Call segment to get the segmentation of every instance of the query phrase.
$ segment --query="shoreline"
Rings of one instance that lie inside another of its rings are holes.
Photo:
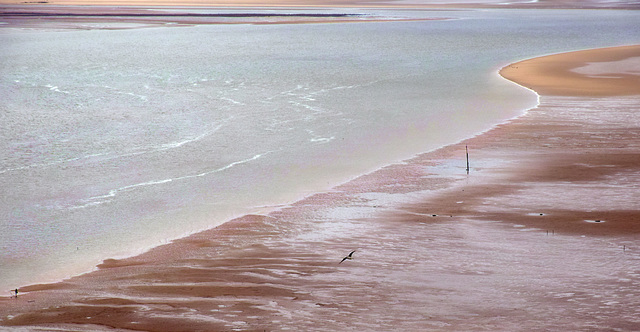
[[[406,1],[377,0],[373,2],[361,2],[334,0],[314,0],[313,2],[293,0],[274,3],[258,0],[241,3],[229,0],[225,0],[204,4],[198,1],[167,2],[157,1],[138,1],[123,3],[108,0],[100,2],[80,0],[46,1],[0,1],[0,16],[7,24],[0,27],[67,29],[128,29],[171,25],[182,26],[213,24],[295,24],[318,23],[347,23],[401,21],[445,20],[450,18],[438,17],[424,19],[358,16],[352,13],[326,14],[315,15],[307,13],[286,15],[273,15],[249,13],[237,14],[199,14],[187,10],[215,9],[227,11],[232,10],[259,9],[288,9],[293,12],[302,10],[357,9],[408,9],[434,11],[449,10],[498,9],[555,9],[568,10],[577,9],[600,10],[640,10],[640,3],[626,3],[620,4],[602,1],[557,0],[544,2],[530,1],[519,2],[483,1],[454,2],[437,4],[414,3]],[[47,18],[47,22],[42,22],[42,18]],[[98,7],[102,12],[96,14]]]
[[[176,27],[199,25],[250,24],[260,25],[265,24],[324,24],[331,23],[402,22],[440,20],[449,19],[440,17],[422,18],[383,17],[356,13],[326,13],[300,12],[301,8],[294,8],[290,12],[278,13],[264,12],[264,8],[246,12],[236,12],[234,8],[221,8],[222,12],[210,13],[179,11],[183,7],[136,7],[132,6],[118,7],[50,6],[43,5],[25,6],[14,6],[0,7],[0,17],[5,23],[0,28],[41,29],[128,29],[171,26]],[[95,8],[103,8],[97,12]]]
[[[621,4],[608,1],[597,0],[589,1],[571,0],[533,1],[511,2],[484,0],[456,1],[444,1],[440,3],[430,4],[408,1],[378,0],[370,1],[336,0],[315,0],[311,1],[297,0],[283,0],[274,3],[262,0],[248,0],[241,2],[230,0],[218,0],[213,3],[205,3],[195,0],[184,0],[179,2],[151,0],[152,1],[138,0],[134,1],[127,1],[124,6],[132,7],[145,7],[150,6],[165,7],[180,6],[196,8],[201,7],[227,8],[232,7],[257,7],[280,8],[286,7],[295,8],[389,8],[424,9],[463,9],[478,8],[547,9],[620,9],[635,10],[640,9],[640,4],[625,2]],[[123,2],[115,0],[89,1],[85,0],[29,1],[1,0],[0,6],[14,5],[25,6],[123,6]]]
[[[471,138],[361,176],[326,193],[317,193],[265,215],[246,215],[214,228],[152,249],[141,255],[120,260],[108,259],[93,272],[53,284],[21,287],[22,307],[8,308],[9,299],[0,299],[1,324],[11,326],[39,324],[50,327],[91,326],[155,330],[177,327],[231,329],[235,320],[247,323],[239,326],[254,329],[273,329],[299,323],[303,317],[292,313],[298,311],[327,318],[338,312],[357,313],[344,300],[361,305],[375,299],[371,315],[388,315],[389,303],[399,294],[416,291],[424,296],[420,305],[438,302],[450,311],[430,311],[429,320],[448,324],[444,330],[456,330],[472,323],[487,324],[497,319],[491,310],[502,311],[500,302],[509,303],[512,298],[495,295],[495,282],[504,271],[504,265],[452,266],[451,271],[439,269],[433,250],[443,255],[472,249],[481,244],[488,256],[510,262],[509,257],[494,257],[493,242],[486,243],[474,234],[491,234],[509,242],[509,251],[524,240],[548,243],[555,236],[563,237],[550,251],[565,250],[580,238],[585,248],[599,248],[602,239],[618,248],[600,252],[604,259],[629,264],[640,251],[633,243],[640,231],[640,208],[634,186],[640,178],[639,140],[640,124],[629,122],[637,108],[638,94],[620,97],[617,89],[596,97],[581,94],[566,96],[564,87],[539,93],[539,105],[523,115]],[[509,279],[514,290],[507,295],[524,297],[514,305],[521,313],[503,313],[504,319],[536,328],[538,313],[527,313],[527,303],[565,309],[554,297],[563,288],[552,283],[555,270],[538,277],[541,267],[527,259],[532,275],[544,281],[543,296],[527,288],[532,280]],[[571,70],[591,56],[603,71],[626,54],[635,57],[640,45],[559,53],[561,72],[573,77]],[[573,281],[583,289],[632,292],[640,277],[625,274],[624,279],[604,288],[598,276],[585,276]],[[142,306],[157,316],[177,317],[181,311],[214,312],[221,322],[156,318],[139,311]],[[401,281],[423,269],[429,282],[426,290],[413,290],[411,284],[382,282],[399,272]],[[470,317],[459,312],[463,294],[475,302],[489,296],[494,301],[479,305],[486,313]],[[620,305],[601,309],[603,318],[640,310],[632,299],[616,297]],[[522,69],[523,63],[536,64],[536,58],[503,67],[518,85],[533,73]],[[464,285],[447,285],[447,279],[480,274],[492,278],[488,284],[475,284],[477,279],[469,279],[474,295]],[[547,322],[552,326],[587,321],[577,311]],[[340,254],[357,249],[349,271],[336,264]],[[362,213],[342,220],[332,216],[346,206]],[[351,316],[339,315],[327,328],[349,327]],[[604,264],[605,271],[590,263],[583,266],[620,276],[626,272]],[[464,146],[470,146],[471,174],[464,174]],[[587,89],[596,80],[609,86],[611,77],[594,78],[584,74]],[[593,310],[602,305],[600,296],[580,301]],[[264,321],[272,302],[278,321]],[[628,317],[615,324],[623,329],[633,326],[634,320]],[[411,264],[397,261],[398,251],[417,261]],[[399,316],[395,323],[410,329],[412,320]],[[535,74],[542,81],[555,79],[543,72]],[[437,289],[445,289],[458,296],[438,295]],[[301,327],[315,327],[313,319],[301,322]],[[451,252],[436,242],[456,244]],[[403,202],[408,193],[414,197],[414,203]],[[402,246],[407,241],[426,247]],[[542,57],[546,66],[553,56]],[[454,239],[464,233],[463,243]],[[465,319],[453,319],[455,312]],[[393,296],[386,291],[401,290]],[[3,318],[11,311],[12,319]],[[362,292],[372,292],[362,299]]]

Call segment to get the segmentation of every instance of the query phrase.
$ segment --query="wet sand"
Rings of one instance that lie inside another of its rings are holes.
[[[56,30],[86,30],[99,29],[112,30],[157,27],[169,26],[174,27],[213,24],[268,24],[351,23],[397,21],[423,21],[448,19],[444,17],[436,17],[423,19],[375,16],[352,13],[303,12],[295,9],[276,13],[252,9],[225,10],[213,13],[204,13],[196,9],[192,11],[174,7],[117,7],[109,6],[101,7],[91,6],[27,5],[0,6],[0,20],[4,23],[0,28],[39,29]]]
[[[291,0],[266,1],[262,0],[217,0],[213,1],[193,0],[180,0],[176,1],[162,0],[38,0],[31,1],[18,0],[0,0],[0,5],[10,5],[47,6],[51,5],[76,6],[183,6],[228,7],[325,7],[338,8],[342,7],[371,8],[383,8],[388,7],[401,8],[527,8],[600,9],[640,9],[640,3],[633,1],[573,0],[560,0],[542,1],[520,0],[507,1],[497,0],[446,0],[440,1],[418,0]]]
[[[264,215],[249,215],[132,258],[105,261],[97,271],[56,284],[21,287],[19,299],[0,298],[0,322],[4,327],[69,330],[220,331],[436,330],[449,331],[636,330],[640,323],[640,191],[640,131],[638,81],[619,72],[626,92],[622,96],[616,79],[597,77],[598,72],[610,73],[622,60],[637,57],[639,46],[568,53],[535,59],[505,67],[502,74],[524,85],[555,81],[559,76],[571,80],[573,94],[561,85],[545,84],[538,108],[478,136],[360,177],[327,193],[319,193]],[[587,62],[596,63],[589,74],[575,74],[575,69]],[[591,88],[597,84],[598,98],[574,91]],[[470,169],[466,173],[465,146],[469,147]],[[355,250],[354,259],[338,264],[351,250]]]
[[[278,1],[250,0],[218,0],[214,1],[186,0],[175,1],[153,0],[102,0],[98,1],[76,0],[46,0],[42,1],[0,0],[0,18],[4,23],[1,28],[44,29],[126,29],[167,26],[186,26],[208,24],[293,24],[316,23],[351,23],[385,21],[415,21],[448,19],[438,15],[437,10],[442,9],[505,8],[516,9],[618,9],[633,10],[640,9],[640,3],[635,1],[567,0],[540,1],[520,0],[507,2],[498,0],[450,0],[441,2],[402,0],[369,0],[365,1],[343,0],[282,0]],[[418,19],[396,17],[380,17],[336,14],[332,16],[319,17],[305,16],[309,13],[300,14],[299,9],[335,9],[344,8],[400,8],[426,10],[434,10],[434,18]],[[291,14],[287,17],[278,15],[259,17],[253,16],[255,8],[266,9],[286,9]],[[240,10],[226,17],[219,14],[206,15],[198,14],[198,8],[218,8]],[[191,13],[186,8],[194,8]],[[248,12],[242,12],[244,7]]]

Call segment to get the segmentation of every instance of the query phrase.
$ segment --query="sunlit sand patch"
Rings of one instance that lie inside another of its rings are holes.
[[[637,95],[640,91],[637,77],[640,72],[640,49],[638,45],[614,48],[603,48],[551,55],[522,61],[512,64],[501,69],[500,74],[504,77],[517,83],[534,90],[541,95],[586,96],[612,96]]]
[[[640,75],[640,57],[631,57],[629,58],[617,61],[603,62],[590,62],[583,66],[570,70],[573,72],[591,77],[608,78],[616,78],[622,75]]]

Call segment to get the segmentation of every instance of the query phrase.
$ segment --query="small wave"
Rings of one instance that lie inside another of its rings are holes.
[[[157,147],[152,147],[148,148],[123,154],[115,155],[106,159],[108,160],[121,158],[152,153],[164,151],[179,148],[187,144],[196,142],[201,140],[213,134],[223,127],[231,118],[229,118],[222,123],[212,129],[192,138],[189,138],[184,140],[166,143],[163,144]]]
[[[109,202],[107,201],[94,201],[81,205],[77,205],[66,207],[66,209],[73,210],[77,210],[95,206],[100,205],[107,203]]]
[[[329,137],[324,137],[314,138],[310,139],[310,142],[317,143],[327,143],[335,139],[335,137],[333,136]]]
[[[139,188],[164,184],[173,182],[201,177],[224,171],[236,166],[256,160],[275,151],[269,151],[261,154],[257,154],[252,157],[245,159],[233,162],[225,166],[208,171],[200,173],[165,179],[147,181],[135,184],[125,186],[111,190],[106,194],[95,196],[82,200],[71,206],[62,207],[69,209],[79,209],[98,205],[110,202],[115,197],[120,193],[135,190]]]
[[[335,91],[352,89],[364,87],[368,87],[381,82],[386,81],[381,79],[379,80],[375,80],[368,82],[360,84],[350,85],[341,85],[327,88],[312,92],[309,93],[310,96],[315,96],[322,95],[326,93]]]
[[[148,100],[147,96],[136,94],[132,92],[118,92],[116,93],[123,94],[138,98],[143,101],[147,101]]]
[[[228,120],[224,123],[220,124],[214,128],[198,136],[180,141],[172,142],[161,145],[162,146],[156,150],[159,151],[177,148],[187,144],[199,141],[211,135],[221,129]]]
[[[153,147],[141,150],[132,150],[129,152],[121,154],[113,155],[109,153],[95,153],[82,156],[48,162],[38,163],[17,167],[0,170],[0,175],[8,172],[24,170],[34,168],[44,168],[77,161],[96,158],[102,158],[103,161],[129,157],[168,150],[178,148],[189,143],[197,142],[213,134],[219,130],[234,117],[230,117],[217,126],[210,130],[205,132],[198,136],[179,141],[162,144],[158,147]]]
[[[307,91],[310,89],[307,87],[305,87],[301,85],[297,85],[295,88],[283,91],[272,96],[268,97],[265,98],[265,100],[269,101],[281,96],[300,96],[300,94],[296,92],[301,90],[305,91]]]
[[[239,101],[237,101],[231,98],[226,97],[222,97],[219,99],[226,101],[227,101],[233,104],[238,105],[246,105],[246,104]]]
[[[127,95],[133,97],[137,98],[145,102],[148,101],[148,97],[144,95],[137,94],[133,92],[129,91],[123,91],[118,88],[107,85],[103,85],[102,88],[108,90],[112,91],[113,94]],[[143,87],[147,90],[151,89],[149,85],[144,85]],[[97,87],[101,87],[96,85],[91,85],[89,86]]]
[[[302,109],[306,109],[314,113],[324,113],[324,110],[320,109],[322,108],[315,107],[311,105],[295,101],[289,101],[290,104],[293,105]]]
[[[307,130],[307,133],[313,137],[309,139],[310,142],[315,143],[327,143],[335,139],[335,136],[327,137],[323,137],[316,134],[315,133],[315,132],[311,130]]]
[[[53,166],[65,163],[77,161],[85,159],[93,158],[108,155],[103,153],[97,153],[88,155],[61,160],[34,164],[0,170],[0,174],[7,173],[7,172],[23,170],[34,168],[42,167],[46,167]]]
[[[48,85],[43,86],[49,88],[49,90],[57,92],[66,94],[70,94],[70,92],[68,91],[60,90],[58,86],[54,86],[50,84],[46,84]]]

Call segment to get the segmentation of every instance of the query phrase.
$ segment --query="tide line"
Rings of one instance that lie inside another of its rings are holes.
[[[42,168],[78,161],[96,158],[100,158],[103,160],[111,160],[164,151],[177,148],[187,144],[199,141],[213,134],[223,127],[223,126],[234,117],[230,117],[214,128],[201,134],[193,138],[189,138],[181,141],[171,142],[163,144],[158,147],[152,147],[141,150],[129,150],[130,152],[114,155],[110,155],[110,153],[95,153],[83,156],[76,157],[54,161],[34,164],[10,168],[0,170],[0,175],[8,172],[24,170],[34,168]]]
[[[251,162],[260,158],[270,153],[275,152],[275,151],[268,151],[264,153],[254,155],[253,157],[233,162],[225,166],[208,171],[196,174],[192,174],[173,178],[153,180],[125,186],[110,190],[107,194],[91,197],[80,201],[79,204],[72,206],[67,206],[68,209],[79,209],[110,202],[115,197],[120,193],[134,190],[143,187],[159,185],[184,180],[207,176],[209,175],[227,170],[239,165]]]

